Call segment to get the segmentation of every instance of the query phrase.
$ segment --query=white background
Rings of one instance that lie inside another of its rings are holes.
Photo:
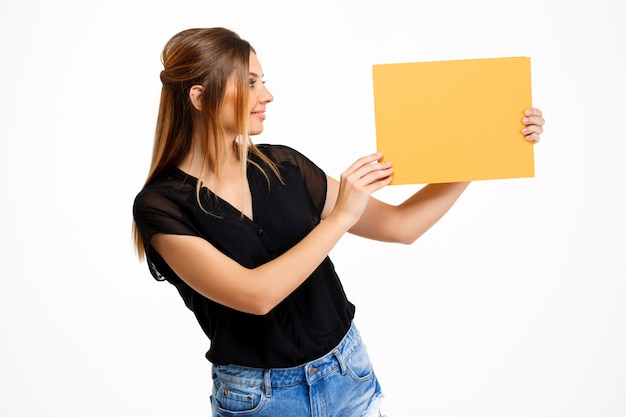
[[[626,117],[625,5],[611,0],[581,1],[327,1],[301,2],[183,1],[108,2],[20,0],[0,4],[0,176],[0,272],[0,416],[209,416],[209,366],[204,357],[208,342],[170,284],[155,282],[134,256],[130,238],[132,201],[147,175],[160,88],[160,51],[171,35],[189,27],[225,26],[236,31],[255,46],[276,101],[269,106],[266,130],[257,142],[284,143],[302,151],[335,177],[357,157],[375,150],[371,64],[524,55],[532,58],[533,103],[545,112],[547,123],[542,142],[535,147],[535,178],[474,182],[445,218],[412,246],[384,244],[347,236],[331,253],[350,298],[357,306],[357,320],[386,394],[383,410],[391,416],[626,416],[626,249],[623,193],[626,189],[624,121]],[[379,198],[398,203],[419,186],[395,186],[379,192]]]

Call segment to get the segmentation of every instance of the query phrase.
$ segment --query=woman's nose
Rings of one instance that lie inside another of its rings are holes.
[[[263,84],[264,91],[261,97],[261,100],[265,103],[267,103],[273,101],[274,99],[273,95],[270,92],[268,88],[264,85]]]

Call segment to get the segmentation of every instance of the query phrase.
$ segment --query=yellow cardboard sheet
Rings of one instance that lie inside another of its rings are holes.
[[[393,184],[414,184],[529,177],[534,177],[534,160],[533,145],[525,140],[521,132],[523,111],[532,106],[530,57],[510,57],[373,65],[373,78],[377,150],[383,152],[383,160],[391,161],[394,168]]]

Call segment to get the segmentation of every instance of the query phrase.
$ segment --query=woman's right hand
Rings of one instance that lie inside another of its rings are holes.
[[[371,195],[376,191],[381,189],[390,183],[392,177],[393,169],[390,162],[378,162],[383,154],[379,152],[374,154],[362,157],[357,160],[346,170],[341,174],[338,194],[331,216],[336,216],[344,220],[349,228],[358,221],[364,210]]]

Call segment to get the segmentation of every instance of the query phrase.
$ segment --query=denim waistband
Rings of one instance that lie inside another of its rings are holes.
[[[324,356],[302,365],[290,368],[282,368],[264,369],[245,367],[234,365],[213,365],[213,371],[223,380],[253,386],[263,386],[267,396],[271,396],[271,388],[289,386],[306,383],[310,385],[339,368],[343,374],[347,371],[345,360],[361,345],[361,336],[353,323],[340,343],[334,349]]]

